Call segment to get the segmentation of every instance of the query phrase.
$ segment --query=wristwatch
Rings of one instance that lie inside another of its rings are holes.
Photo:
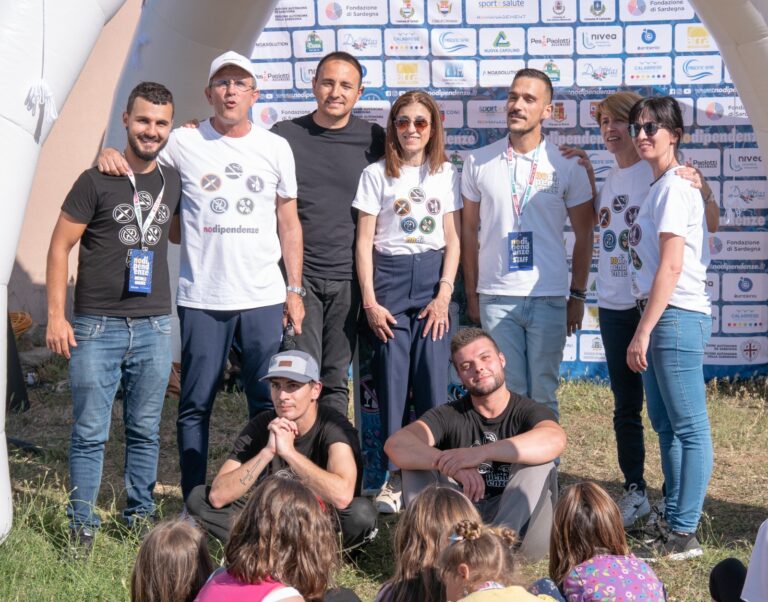
[[[298,295],[303,298],[306,296],[306,290],[304,287],[300,286],[287,286],[286,288],[287,292],[292,292]]]

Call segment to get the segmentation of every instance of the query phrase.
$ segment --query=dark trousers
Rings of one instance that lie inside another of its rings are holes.
[[[228,539],[231,527],[238,515],[245,505],[247,498],[241,498],[229,505],[218,509],[210,505],[208,498],[210,491],[210,486],[200,485],[192,490],[186,501],[188,511],[208,533],[225,543]],[[332,509],[337,532],[341,533],[342,539],[342,549],[347,550],[363,544],[376,530],[378,512],[368,498],[356,497],[348,507],[343,509]]]
[[[614,415],[613,422],[616,439],[619,465],[624,477],[624,489],[635,483],[640,490],[645,490],[644,469],[645,452],[643,434],[642,413],[644,392],[641,374],[631,371],[626,362],[626,354],[627,348],[633,337],[640,319],[639,311],[635,308],[624,310],[613,310],[600,307],[599,312],[600,329],[605,352],[611,388],[614,398]]]
[[[302,326],[302,334],[293,338],[295,348],[307,352],[315,358],[320,366],[323,388],[319,401],[337,410],[344,416],[348,416],[349,390],[349,368],[357,341],[357,322],[360,304],[360,295],[358,282],[350,280],[333,280],[305,275],[302,282],[307,294],[304,300],[305,316]]]
[[[241,377],[251,417],[263,409],[271,409],[272,403],[268,383],[258,381],[267,371],[270,358],[278,351],[281,339],[283,303],[270,306],[240,311],[213,311],[178,306],[182,345],[182,380],[177,423],[177,437],[180,459],[182,496],[186,498],[194,487],[205,483],[206,478],[210,415],[232,342],[236,338],[242,351]]]
[[[446,402],[448,382],[450,333],[446,333],[443,338],[433,341],[431,335],[422,337],[425,319],[418,319],[418,315],[436,294],[442,267],[443,251],[428,251],[419,254],[390,256],[374,253],[374,284],[377,302],[389,310],[398,323],[389,326],[395,336],[385,343],[371,335],[373,353],[371,365],[381,420],[383,437],[388,437],[401,428],[408,419],[406,411],[410,404],[417,418],[428,410]],[[409,390],[413,394],[409,402]]]

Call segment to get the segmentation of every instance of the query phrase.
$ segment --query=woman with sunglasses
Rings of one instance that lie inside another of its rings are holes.
[[[449,363],[449,306],[459,259],[460,210],[462,206],[457,171],[445,158],[444,133],[439,107],[426,92],[412,91],[399,96],[392,107],[386,130],[385,158],[364,170],[353,205],[358,211],[356,262],[364,309],[372,336],[373,354],[371,364],[382,425],[382,437],[386,438],[403,426],[406,409],[411,405],[417,416],[446,401]],[[401,506],[400,473],[390,461],[390,477],[376,500],[380,512],[397,513]]]
[[[595,210],[599,228],[599,256],[596,282],[600,329],[614,403],[613,420],[619,463],[624,479],[622,496],[617,500],[624,526],[628,528],[651,512],[644,476],[645,451],[642,418],[644,393],[641,375],[630,370],[626,362],[626,350],[636,331],[641,316],[631,290],[629,232],[654,178],[650,165],[639,157],[628,130],[629,111],[642,97],[635,92],[620,91],[603,99],[597,106],[595,115],[606,150],[613,154],[616,164],[607,174],[602,186],[596,194]],[[719,223],[719,208],[712,191],[696,169],[681,165],[676,173],[690,181],[689,185],[699,189],[706,211],[709,230],[715,232]],[[594,172],[584,149],[562,146],[561,150],[565,156],[579,156],[594,185]],[[663,500],[657,507],[663,512]]]
[[[713,465],[713,453],[703,374],[704,352],[712,327],[710,300],[706,288],[706,272],[709,261],[708,235],[700,195],[683,179],[675,173],[678,166],[678,146],[683,134],[682,114],[678,104],[671,96],[640,99],[629,113],[629,131],[638,154],[652,169],[654,180],[629,232],[633,292],[641,315],[636,331],[626,351],[627,366],[634,372],[641,373],[646,394],[649,418],[658,436],[666,490],[665,523],[661,523],[658,535],[644,555],[682,559],[702,555],[702,549],[695,535]]]

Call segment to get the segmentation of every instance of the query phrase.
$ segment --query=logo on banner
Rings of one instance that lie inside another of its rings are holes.
[[[312,31],[307,37],[305,43],[305,51],[308,53],[323,53],[323,42],[319,35],[318,35],[316,31]]]
[[[601,16],[605,13],[606,9],[605,3],[601,0],[593,0],[593,1],[590,7],[590,11],[592,15],[597,17]]]
[[[413,17],[415,13],[415,9],[413,5],[413,0],[401,0],[402,6],[399,11],[400,15],[405,19],[409,19]]]
[[[686,50],[709,50],[711,45],[709,35],[704,26],[697,24],[687,26],[687,46]]]
[[[447,15],[451,13],[452,7],[452,2],[449,0],[439,0],[437,3],[437,9],[439,13],[443,15]]]
[[[462,63],[449,62],[445,65],[444,76],[447,81],[451,79],[458,80],[464,80],[464,67]]]
[[[552,119],[557,122],[562,122],[566,120],[566,111],[564,103],[560,101],[553,102],[552,115]]]
[[[584,69],[582,74],[598,82],[604,82],[618,75],[618,70],[614,67],[610,67],[606,65],[598,65],[596,66],[589,62],[584,64]]]
[[[557,64],[552,60],[548,60],[543,66],[543,70],[548,76],[552,82],[559,82],[561,78],[561,71]]]
[[[553,4],[552,9],[553,13],[557,16],[561,16],[565,13],[566,9],[565,3],[561,0],[556,0]]]
[[[507,48],[511,45],[509,41],[505,32],[500,30],[493,42],[493,48]]]
[[[641,37],[642,42],[646,44],[652,44],[656,40],[657,36],[656,32],[650,28],[646,28],[642,30]]]
[[[699,60],[692,58],[683,62],[682,68],[685,75],[693,81],[697,81],[707,77],[714,75],[714,72],[710,70],[708,65],[702,65]]]
[[[745,277],[741,277],[738,282],[738,288],[743,292],[747,292],[751,291],[754,285],[752,279]]]
[[[634,16],[640,16],[645,13],[646,8],[646,4],[645,0],[629,0],[627,7],[629,13]]]
[[[332,2],[326,5],[325,11],[326,17],[331,20],[338,20],[343,14],[343,8],[338,2]]]
[[[761,349],[761,345],[756,341],[752,339],[748,339],[739,345],[739,350],[743,358],[750,362],[755,360],[758,356]]]
[[[706,106],[705,113],[707,117],[712,120],[717,120],[721,119],[724,115],[725,111],[723,105],[716,101],[712,101]]]
[[[445,31],[440,34],[438,39],[439,43],[446,52],[455,53],[469,48],[466,35],[461,34],[453,31]]]

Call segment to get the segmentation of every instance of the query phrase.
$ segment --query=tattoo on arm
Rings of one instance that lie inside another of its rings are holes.
[[[253,467],[249,468],[243,476],[239,480],[241,485],[245,486],[251,483],[254,479],[261,472],[260,467],[258,461]]]

